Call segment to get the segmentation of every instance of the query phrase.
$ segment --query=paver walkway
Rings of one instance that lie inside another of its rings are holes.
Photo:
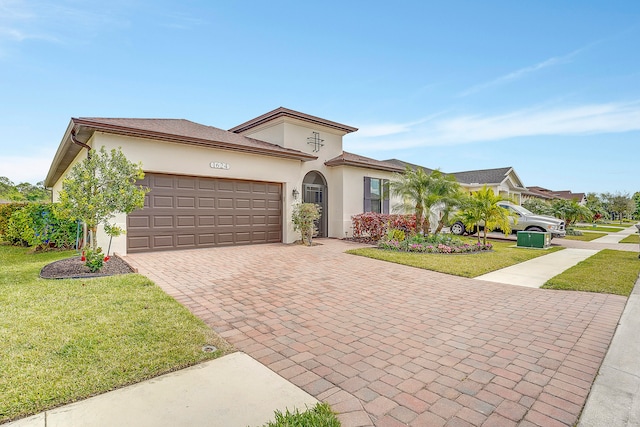
[[[576,422],[614,332],[627,298],[610,295],[535,289],[461,278],[345,254],[344,250],[356,245],[324,238],[321,246],[309,247],[277,244],[131,255],[126,259],[206,322],[231,343],[320,400],[328,401],[339,413],[344,427],[367,426],[572,426]]]

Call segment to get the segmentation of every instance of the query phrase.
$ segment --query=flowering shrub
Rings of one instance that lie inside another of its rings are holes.
[[[463,241],[459,238],[455,236],[439,234],[426,236],[415,234],[403,240],[391,238],[384,238],[379,241],[378,247],[382,249],[409,252],[429,253],[452,254],[458,254],[488,251],[492,249],[492,245],[489,243],[485,245],[479,242],[471,244]],[[391,231],[386,236],[392,236]]]
[[[403,230],[405,233],[415,231],[416,227],[416,220],[415,215],[382,214],[378,213],[369,212],[352,216],[353,233],[353,237],[361,237],[367,236],[375,241],[379,241],[390,229]]]

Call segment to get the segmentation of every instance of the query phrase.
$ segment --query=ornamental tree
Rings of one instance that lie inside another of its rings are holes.
[[[317,231],[317,228],[315,222],[321,218],[321,206],[313,203],[296,203],[293,207],[292,220],[295,231],[300,231],[301,233],[302,243],[311,246],[313,234]]]
[[[144,204],[144,197],[148,189],[135,183],[145,177],[140,163],[136,164],[131,162],[125,157],[120,148],[113,149],[109,152],[102,146],[99,151],[93,150],[90,156],[74,166],[64,180],[62,186],[62,190],[59,195],[60,203],[60,208],[68,217],[83,221],[87,226],[91,244],[90,251],[96,251],[97,247],[96,233],[99,225],[104,225],[106,230],[111,230],[111,235],[115,235],[123,230],[116,230],[108,222],[114,218],[116,213],[123,213],[128,214],[136,209],[142,208]]]

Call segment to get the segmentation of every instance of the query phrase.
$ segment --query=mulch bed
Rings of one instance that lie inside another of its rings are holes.
[[[117,256],[113,254],[108,261],[104,263],[102,268],[96,272],[92,273],[79,256],[65,259],[54,262],[43,267],[40,273],[40,278],[51,279],[82,278],[101,277],[122,274],[126,274],[135,272],[127,263]]]

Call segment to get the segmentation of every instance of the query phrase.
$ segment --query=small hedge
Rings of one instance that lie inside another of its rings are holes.
[[[416,219],[415,215],[382,214],[378,213],[369,212],[352,216],[353,234],[354,238],[368,237],[374,241],[378,241],[391,229],[401,230],[405,232],[415,231],[416,227]]]
[[[27,203],[13,210],[2,232],[4,239],[14,245],[31,246],[37,249],[58,248],[68,249],[74,247],[77,233],[77,222],[60,217],[57,213],[54,204]]]
[[[472,244],[465,242],[461,238],[447,234],[434,234],[425,236],[418,234],[413,234],[406,236],[403,231],[394,230],[390,230],[385,237],[379,241],[378,247],[382,249],[409,252],[449,254],[458,254],[479,252],[492,250],[493,247],[491,243],[484,244],[480,242]]]

